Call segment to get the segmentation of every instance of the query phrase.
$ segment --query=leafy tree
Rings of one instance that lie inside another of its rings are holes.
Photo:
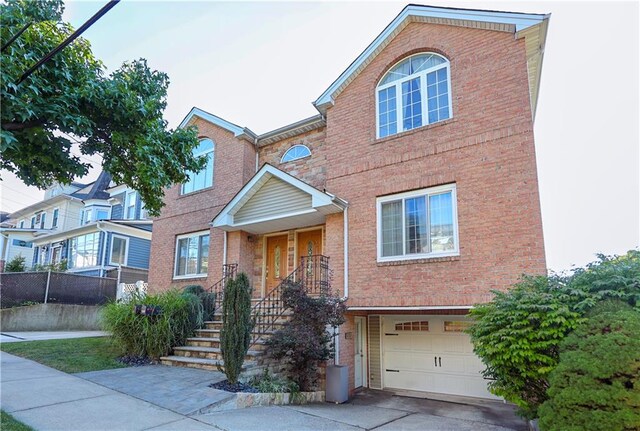
[[[312,297],[307,294],[302,283],[292,282],[284,286],[282,298],[286,307],[292,309],[291,319],[267,341],[267,355],[274,359],[283,361],[288,377],[298,385],[301,390],[313,390],[317,383],[319,365],[334,356],[333,339],[327,331],[327,326],[338,326],[344,322],[345,305],[343,301],[336,297],[328,295],[323,295],[319,297]]]
[[[628,431],[640,429],[640,337],[640,313],[627,305],[615,311],[609,306],[607,311],[597,312],[565,339],[560,345],[560,361],[557,367],[549,376],[550,386],[548,392],[549,399],[540,407],[540,428],[545,431]]]
[[[486,366],[483,375],[490,379],[489,387],[491,392],[519,406],[521,415],[530,418],[536,417],[538,408],[547,398],[548,380],[550,372],[556,368],[559,360],[559,346],[563,339],[585,319],[585,315],[593,306],[607,299],[618,299],[640,309],[640,252],[633,250],[622,256],[598,256],[598,260],[566,276],[555,275],[524,278],[507,292],[494,292],[495,296],[491,302],[477,306],[469,313],[477,321],[469,330],[476,354],[481,357]]]
[[[222,327],[220,333],[220,341],[221,351],[224,362],[224,371],[230,384],[236,384],[250,344],[253,325],[251,314],[251,290],[249,280],[245,273],[241,273],[234,279],[230,279],[225,286],[222,309]]]
[[[6,263],[4,270],[6,272],[26,272],[25,257],[19,254],[13,258],[13,259]]]
[[[195,128],[169,130],[162,115],[165,108],[169,77],[164,73],[150,69],[144,59],[128,62],[107,76],[105,66],[93,56],[89,42],[81,37],[62,50],[19,85],[15,85],[23,73],[74,32],[71,25],[61,21],[64,8],[62,0],[11,0],[0,3],[0,37],[3,46],[15,35],[20,34],[1,54],[2,69],[0,79],[2,104],[0,138],[0,168],[13,172],[25,183],[43,188],[54,182],[69,183],[77,176],[85,175],[91,165],[70,152],[75,142],[83,156],[102,155],[102,167],[111,174],[115,182],[127,184],[138,191],[151,215],[157,215],[163,204],[164,188],[187,180],[187,172],[201,170],[206,162],[206,158],[196,158],[191,154],[198,142]]]

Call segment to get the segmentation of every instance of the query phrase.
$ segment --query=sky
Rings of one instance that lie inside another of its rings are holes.
[[[174,129],[194,105],[261,134],[318,113],[310,103],[317,98],[405,6],[407,2],[257,2],[167,1],[159,2],[123,0],[82,35],[91,41],[94,53],[112,71],[128,60],[145,57],[153,68],[167,72],[171,80],[165,117]],[[639,2],[428,1],[428,5],[551,14],[534,132],[547,265],[550,270],[561,271],[593,261],[596,253],[621,254],[640,245]],[[25,185],[7,172],[1,172],[0,210],[11,212],[42,199],[43,191]],[[105,1],[67,1],[64,19],[78,27],[103,6]],[[99,158],[92,158],[94,169],[82,181],[91,182],[99,173]]]

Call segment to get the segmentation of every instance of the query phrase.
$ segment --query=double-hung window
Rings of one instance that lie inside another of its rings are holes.
[[[213,183],[214,155],[214,142],[210,139],[203,139],[192,153],[196,157],[206,157],[206,164],[204,168],[198,172],[188,172],[189,180],[182,185],[181,193],[186,194],[206,188],[211,187]]]
[[[58,224],[59,210],[60,209],[56,208],[53,210],[52,217],[52,228],[57,228]]]
[[[184,235],[177,236],[176,254],[174,274],[175,278],[187,278],[192,277],[207,276],[208,268],[209,242],[209,231]]]
[[[45,228],[46,218],[47,213],[42,213],[40,216],[40,229],[44,229]]]
[[[377,215],[378,261],[384,261],[403,260],[456,255],[459,253],[457,225],[456,190],[455,184],[451,184],[377,198]]]
[[[381,138],[447,119],[452,117],[449,63],[447,59],[435,53],[422,53],[411,56],[402,61],[389,70],[382,79],[376,89],[377,121],[377,137]]]
[[[132,220],[136,218],[136,208],[137,196],[137,192],[130,192],[126,194],[125,210],[125,219]]]
[[[127,264],[128,242],[129,242],[127,237],[113,235],[112,237],[111,250],[110,265],[121,265],[123,266]]]

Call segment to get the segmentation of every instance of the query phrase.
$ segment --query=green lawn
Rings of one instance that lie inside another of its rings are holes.
[[[1,343],[0,349],[8,353],[27,358],[67,373],[74,373],[119,368],[127,366],[115,360],[119,355],[118,350],[113,347],[109,337],[93,337],[72,339]]]
[[[20,422],[15,419],[9,414],[4,411],[0,411],[0,428],[3,431],[34,431],[32,428]]]

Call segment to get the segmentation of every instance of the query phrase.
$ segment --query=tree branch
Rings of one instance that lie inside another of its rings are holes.
[[[0,126],[3,130],[12,131],[20,131],[28,129],[46,124],[44,119],[36,119],[30,121],[19,123],[21,122],[12,122],[4,123]]]

